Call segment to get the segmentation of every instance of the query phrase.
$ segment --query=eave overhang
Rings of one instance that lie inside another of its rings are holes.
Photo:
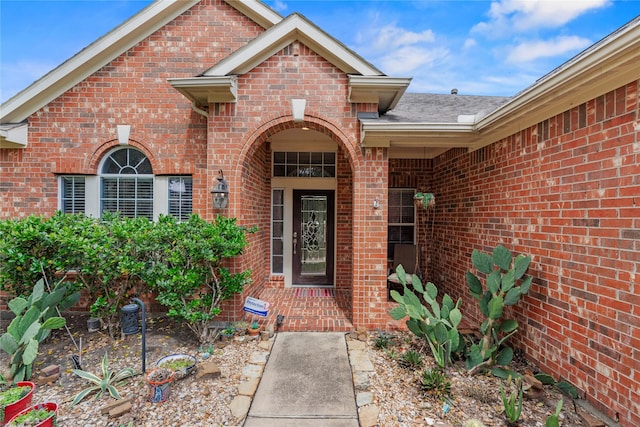
[[[28,125],[25,121],[24,123],[12,124],[4,124],[0,125],[0,148],[24,148],[27,146],[28,130]]]
[[[171,78],[167,80],[175,89],[187,98],[198,108],[204,108],[208,107],[209,103],[235,102],[237,98],[237,77],[233,75],[231,76],[197,77],[189,78]]]
[[[383,114],[394,108],[408,87],[411,82],[412,78],[400,78],[385,76],[384,75],[378,76],[349,75],[349,101],[353,103],[378,103],[378,114]]]
[[[361,125],[361,146],[366,147],[422,147],[443,148],[468,147],[471,141],[479,136],[475,132],[474,124],[466,123],[383,123],[372,120],[362,120]]]

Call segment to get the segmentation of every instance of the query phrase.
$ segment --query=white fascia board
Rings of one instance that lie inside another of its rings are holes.
[[[4,103],[0,108],[0,123],[15,123],[24,121],[33,113],[97,71],[111,61],[190,8],[197,4],[200,0],[163,0],[154,2],[140,12],[85,48],[65,62]]]
[[[288,45],[297,40],[303,43],[346,73],[369,75],[382,75],[382,73],[373,66],[352,52],[336,40],[298,14],[292,14],[276,25],[257,37],[252,41],[239,49],[203,73],[204,76],[221,76],[234,74],[239,75],[245,74]]]
[[[350,102],[359,103],[379,103],[379,112],[383,113],[394,108],[407,89],[413,78],[388,77],[383,75],[373,76],[349,75],[349,91],[348,98]]]
[[[477,136],[474,124],[467,123],[376,123],[361,121],[361,145],[365,147],[390,147],[396,145],[422,147],[469,147]]]
[[[259,25],[266,29],[270,28],[284,19],[283,17],[272,9],[260,1],[256,0],[224,0],[231,6],[248,17]]]
[[[222,102],[235,102],[237,99],[237,76],[214,76],[212,77],[171,78],[166,80],[179,92],[199,107],[206,107],[209,103]]]
[[[640,19],[636,19],[618,32],[611,35],[585,51],[540,79],[534,84],[521,92],[505,104],[479,120],[476,125],[479,132],[487,131],[497,127],[504,127],[503,137],[509,136],[514,131],[531,126],[547,118],[560,113],[621,86],[629,82],[640,79]],[[515,127],[507,125],[518,122]],[[484,140],[485,145],[493,141]],[[496,135],[492,138],[500,138]]]
[[[4,125],[0,126],[0,148],[26,148],[28,141],[28,123],[19,123],[21,124],[9,125]]]

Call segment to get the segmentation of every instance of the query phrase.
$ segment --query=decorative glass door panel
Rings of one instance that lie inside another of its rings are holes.
[[[317,285],[328,286],[333,284],[333,252],[334,192],[323,190],[294,190],[294,216],[292,249],[293,285]]]

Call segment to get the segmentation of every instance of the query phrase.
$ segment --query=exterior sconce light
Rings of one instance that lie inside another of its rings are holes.
[[[223,209],[227,207],[228,202],[229,190],[227,182],[224,178],[222,170],[219,170],[219,174],[217,178],[217,182],[211,192],[212,196],[212,203],[213,209]]]
[[[378,209],[380,207],[378,198],[375,198],[373,202],[373,209]]]
[[[120,145],[128,145],[129,141],[130,131],[131,126],[129,125],[117,125],[117,133],[118,141]]]

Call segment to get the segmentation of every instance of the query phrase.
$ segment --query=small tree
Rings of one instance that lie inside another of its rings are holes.
[[[195,215],[191,215],[187,222],[178,222],[174,217],[162,216],[142,240],[146,247],[144,251],[148,260],[147,267],[142,275],[144,281],[150,285],[157,293],[157,301],[168,308],[168,316],[187,322],[187,326],[193,331],[201,343],[210,342],[213,338],[212,331],[209,327],[211,320],[221,312],[220,303],[241,291],[250,278],[250,270],[234,273],[224,266],[227,261],[236,256],[240,255],[247,244],[245,228],[238,226],[235,219],[219,216],[212,224]]]

